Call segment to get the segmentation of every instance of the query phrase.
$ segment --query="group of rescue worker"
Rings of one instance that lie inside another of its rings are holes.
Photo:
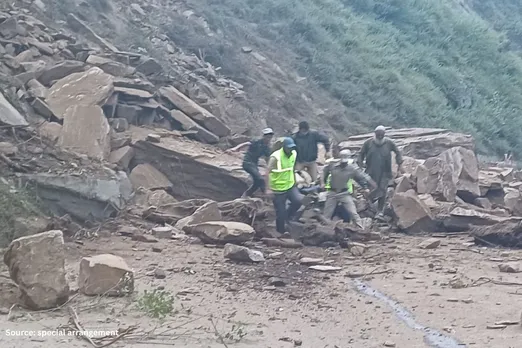
[[[328,219],[333,219],[336,209],[340,205],[349,215],[352,222],[362,228],[361,220],[353,198],[354,188],[354,181],[360,185],[366,198],[371,201],[377,200],[377,218],[383,218],[387,192],[389,184],[393,178],[392,171],[392,151],[396,156],[396,162],[401,173],[402,156],[395,143],[385,136],[386,128],[380,125],[375,129],[374,137],[364,143],[356,160],[354,154],[348,149],[341,150],[334,159],[331,155],[331,144],[327,136],[311,129],[306,121],[301,121],[297,132],[288,137],[283,138],[278,149],[271,151],[271,145],[275,132],[270,128],[262,129],[262,138],[241,144],[229,151],[236,151],[248,147],[243,160],[243,169],[252,177],[253,183],[242,196],[251,198],[258,189],[272,199],[276,215],[276,231],[285,235],[287,222],[292,221],[302,205],[302,196],[297,187],[295,173],[303,170],[307,172],[313,182],[319,184],[327,193],[323,214]],[[317,166],[318,146],[322,142],[326,152],[326,164],[320,179]],[[267,161],[266,176],[260,174],[258,160],[263,157]]]

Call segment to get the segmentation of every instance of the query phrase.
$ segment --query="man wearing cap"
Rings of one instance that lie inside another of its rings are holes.
[[[271,128],[266,128],[262,130],[263,138],[249,142],[245,142],[229,150],[232,151],[237,151],[248,146],[248,149],[244,157],[242,167],[253,179],[253,183],[243,194],[242,198],[251,197],[259,188],[264,194],[266,190],[265,180],[259,171],[258,164],[261,157],[265,158],[267,162],[270,155],[270,146],[274,133]]]
[[[372,193],[373,199],[378,198],[378,213],[377,218],[383,219],[383,212],[386,201],[387,190],[390,182],[393,178],[392,171],[392,160],[391,153],[395,152],[399,172],[401,172],[402,156],[395,143],[389,138],[385,137],[385,126],[378,126],[375,130],[375,134],[373,138],[367,140],[363,145],[358,158],[358,164],[362,169],[365,164],[367,174],[377,183],[377,189]]]
[[[324,214],[327,218],[331,219],[338,204],[342,204],[345,209],[349,212],[355,224],[362,228],[362,221],[357,211],[356,206],[350,191],[351,180],[355,180],[365,191],[366,195],[369,192],[367,188],[370,184],[374,189],[376,185],[370,177],[357,167],[350,163],[351,159],[351,152],[348,150],[342,150],[339,155],[341,160],[338,163],[332,162],[324,168],[322,186],[328,186],[328,191],[324,209]]]
[[[299,129],[297,133],[292,136],[294,140],[297,148],[297,159],[296,170],[300,171],[305,169],[310,175],[313,182],[317,182],[318,172],[317,163],[316,163],[318,156],[318,144],[321,143],[324,145],[327,155],[329,158],[330,142],[328,137],[316,131],[311,131],[308,122],[303,121],[299,123]]]
[[[283,140],[281,149],[274,151],[270,156],[266,178],[268,188],[267,193],[273,193],[273,202],[276,215],[276,231],[282,234],[286,232],[285,228],[286,222],[293,218],[295,214],[299,209],[301,205],[301,196],[295,184],[295,167],[297,155],[295,141],[291,138],[286,136]],[[287,201],[291,201],[287,210]]]

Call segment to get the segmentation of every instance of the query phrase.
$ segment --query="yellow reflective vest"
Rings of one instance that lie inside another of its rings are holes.
[[[347,184],[347,189],[350,194],[353,194],[354,188],[354,180],[352,179],[350,179]],[[325,188],[328,190],[332,189],[331,188],[331,173],[326,180]],[[352,164],[354,161],[352,160],[348,163]]]
[[[294,149],[289,157],[284,152],[283,148],[275,151],[270,155],[277,160],[277,168],[270,171],[269,176],[269,184],[271,190],[280,192],[290,190],[295,184],[295,179],[294,168],[296,160],[297,153]]]

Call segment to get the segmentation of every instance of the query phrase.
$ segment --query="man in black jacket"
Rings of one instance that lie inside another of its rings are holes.
[[[318,172],[316,160],[318,156],[318,144],[321,143],[324,145],[327,155],[329,159],[330,146],[330,142],[327,136],[316,131],[310,131],[309,122],[303,121],[299,123],[299,130],[293,137],[297,147],[297,157],[295,169],[298,171],[306,169],[306,170],[310,175],[313,182],[317,182]]]

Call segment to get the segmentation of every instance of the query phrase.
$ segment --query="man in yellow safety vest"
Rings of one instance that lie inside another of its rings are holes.
[[[358,213],[351,194],[353,193],[353,179],[367,191],[369,185],[375,188],[376,184],[370,177],[357,167],[349,162],[352,161],[351,155],[351,151],[343,149],[340,153],[340,159],[339,163],[331,163],[324,168],[323,175],[323,183],[325,188],[328,188],[327,198],[324,209],[324,214],[327,218],[331,219],[338,204],[342,204],[350,214],[355,224],[362,228],[361,218]]]
[[[267,194],[273,194],[273,202],[276,215],[276,231],[282,234],[286,232],[285,228],[286,222],[292,218],[301,206],[301,196],[295,184],[295,174],[294,172],[297,154],[296,149],[296,144],[292,138],[288,137],[283,139],[281,148],[272,153],[269,160],[266,177],[266,185],[268,187]],[[290,205],[287,210],[286,204],[290,200]]]

